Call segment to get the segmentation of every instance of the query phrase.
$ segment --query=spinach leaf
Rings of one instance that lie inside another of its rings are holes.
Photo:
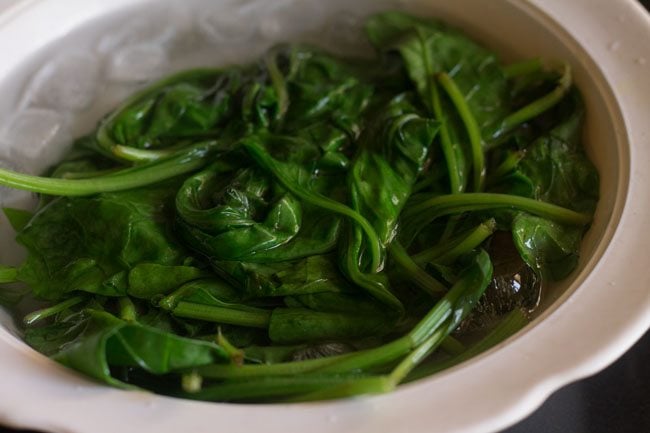
[[[546,134],[540,137],[524,150],[524,156],[519,161],[514,170],[503,181],[505,191],[514,178],[519,180],[514,185],[528,184],[528,196],[582,212],[593,213],[598,197],[598,173],[585,154],[579,143],[579,138],[582,125],[583,113],[581,103],[577,100],[577,106],[569,117]]]
[[[216,362],[227,362],[227,357],[223,350],[215,344],[181,337],[139,324],[125,322],[106,312],[94,310],[88,310],[73,320],[70,325],[58,323],[46,328],[37,328],[27,333],[27,340],[38,349],[42,348],[54,359],[61,363],[84,373],[98,380],[117,386],[124,387],[129,386],[112,376],[111,368],[120,366],[138,368],[156,374],[162,374]]]
[[[174,183],[123,192],[102,194],[89,198],[58,198],[39,211],[24,229],[17,235],[17,240],[29,250],[27,261],[19,269],[18,279],[30,285],[36,296],[55,301],[72,291],[83,291],[110,296],[124,295],[128,292],[127,272],[133,267],[142,263],[165,265],[181,265],[185,257],[185,250],[168,230],[166,223],[175,192]]]
[[[566,277],[578,264],[580,242],[585,228],[559,224],[555,222],[520,212],[514,219],[512,225],[513,240],[521,256],[528,265],[539,272],[545,277],[555,281]]]
[[[183,72],[154,84],[129,99],[102,122],[97,133],[97,142],[101,149],[109,155],[114,155],[113,146],[120,145],[138,149],[156,149],[178,143],[178,139],[189,138],[190,143],[198,137],[218,135],[219,127],[231,117],[236,107],[236,101],[233,96],[249,78],[246,72],[235,68],[223,71],[205,69]]]
[[[482,131],[486,132],[508,113],[508,89],[506,80],[495,54],[478,45],[461,33],[435,20],[415,17],[399,12],[387,12],[375,15],[366,22],[366,32],[371,42],[380,50],[397,50],[401,56],[412,80],[425,105],[433,112],[430,90],[432,79],[438,73],[446,73],[453,77],[464,96]]]

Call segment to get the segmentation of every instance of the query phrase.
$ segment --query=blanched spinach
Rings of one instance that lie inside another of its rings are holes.
[[[599,176],[582,148],[580,140],[584,108],[568,67],[547,72],[537,58],[505,67],[491,51],[441,22],[389,11],[370,17],[365,28],[378,56],[363,60],[343,58],[303,45],[278,45],[253,65],[187,71],[159,81],[131,97],[101,121],[95,132],[76,141],[70,154],[43,178],[0,169],[0,184],[43,194],[36,213],[4,209],[28,255],[21,267],[0,266],[0,298],[3,304],[37,297],[42,307],[24,316],[25,340],[39,351],[98,380],[120,387],[140,387],[175,396],[218,401],[305,401],[390,391],[401,382],[464,360],[520,328],[526,317],[516,299],[507,299],[494,308],[487,304],[497,284],[527,284],[502,269],[496,240],[506,238],[517,269],[535,281],[564,278],[578,265],[580,242],[593,217],[598,198]],[[481,312],[490,310],[496,331],[469,349],[453,337],[481,325]],[[27,296],[15,282],[31,288]]]

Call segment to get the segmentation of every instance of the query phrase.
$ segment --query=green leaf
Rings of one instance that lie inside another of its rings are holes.
[[[88,310],[83,320],[83,331],[60,347],[51,357],[61,363],[84,373],[101,381],[122,387],[127,385],[112,376],[111,367],[120,366],[137,368],[156,374],[163,374],[208,364],[214,362],[224,362],[229,358],[219,346],[207,342],[179,337],[159,330],[138,324],[125,322],[105,312]],[[60,324],[54,324],[57,329]]]
[[[272,312],[269,328],[269,336],[273,342],[281,344],[290,344],[304,342],[328,341],[342,339],[350,339],[372,335],[376,336],[388,331],[384,318],[380,315],[368,315],[349,313],[324,312],[301,308],[277,308]]]
[[[385,51],[397,50],[403,59],[405,66],[425,105],[433,112],[430,90],[432,78],[438,73],[446,73],[454,79],[465,98],[482,131],[486,132],[508,113],[508,93],[507,82],[495,54],[480,46],[461,33],[434,20],[415,17],[399,12],[384,12],[371,17],[366,23],[366,31],[371,42],[379,49]]]
[[[514,219],[512,224],[513,240],[521,256],[530,267],[540,272],[545,276],[553,280],[559,280],[566,277],[577,265],[579,256],[579,248],[584,228],[559,224],[555,222],[520,212]]]
[[[13,229],[18,232],[22,230],[29,222],[33,218],[33,213],[22,209],[10,208],[4,207],[3,211]]]
[[[153,263],[140,263],[131,268],[128,274],[128,294],[137,298],[148,299],[156,295],[166,294],[173,290],[190,281],[209,276],[210,274],[205,271],[195,267],[187,266],[172,266]]]
[[[593,213],[599,196],[599,179],[597,171],[587,157],[577,141],[581,130],[583,113],[580,107],[565,121],[546,134],[536,140],[526,148],[524,156],[519,162],[514,172],[503,181],[506,185],[513,178],[517,177],[532,187],[531,196],[537,199],[552,203],[582,212]]]
[[[16,239],[29,250],[28,258],[19,270],[18,278],[27,283],[38,297],[51,300],[60,299],[65,293],[77,290],[111,296],[125,295],[127,290],[126,277],[121,275],[137,264],[180,265],[186,256],[184,250],[169,232],[166,222],[175,191],[174,184],[116,193],[107,193],[89,198],[61,198],[53,201],[38,212]]]

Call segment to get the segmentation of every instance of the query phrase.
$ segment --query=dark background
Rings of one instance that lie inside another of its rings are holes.
[[[500,433],[650,433],[650,331],[615,363],[597,375],[566,386],[557,391],[537,410],[527,418]],[[19,431],[0,426],[0,433],[39,433],[25,430]],[[650,0],[640,0],[646,9],[650,9]]]

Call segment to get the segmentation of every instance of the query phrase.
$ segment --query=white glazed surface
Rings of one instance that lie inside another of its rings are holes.
[[[566,383],[599,371],[618,357],[650,327],[650,293],[642,278],[647,275],[650,234],[644,220],[650,211],[650,121],[650,31],[650,18],[633,0],[574,0],[570,2],[547,0],[484,2],[469,0],[449,2],[430,0],[439,7],[440,15],[454,17],[457,24],[476,36],[490,38],[496,29],[516,36],[491,39],[495,49],[524,57],[528,48],[536,54],[563,53],[572,57],[578,81],[593,82],[598,97],[586,95],[588,110],[590,102],[600,105],[591,109],[611,116],[611,130],[599,130],[604,125],[591,125],[588,137],[607,133],[620,148],[610,155],[592,155],[601,169],[610,174],[613,187],[605,186],[594,228],[600,223],[603,240],[587,239],[592,255],[558,301],[523,331],[509,341],[471,361],[436,376],[402,387],[390,395],[335,402],[270,406],[199,403],[167,398],[139,392],[126,392],[97,385],[35,353],[4,328],[0,330],[0,423],[55,432],[107,432],[156,431],[160,433],[184,431],[203,432],[219,428],[234,433],[264,429],[267,433],[348,431],[355,432],[482,432],[500,429],[529,414],[553,391]],[[0,84],[10,76],[15,65],[48,43],[93,18],[145,0],[70,0],[64,5],[53,0],[21,1],[0,16]],[[529,15],[554,31],[561,47],[553,49],[541,34],[527,33],[502,11],[512,8],[513,13]],[[457,14],[481,7],[480,18]],[[595,146],[595,152],[607,152],[607,148]],[[620,220],[617,227],[606,223]]]

